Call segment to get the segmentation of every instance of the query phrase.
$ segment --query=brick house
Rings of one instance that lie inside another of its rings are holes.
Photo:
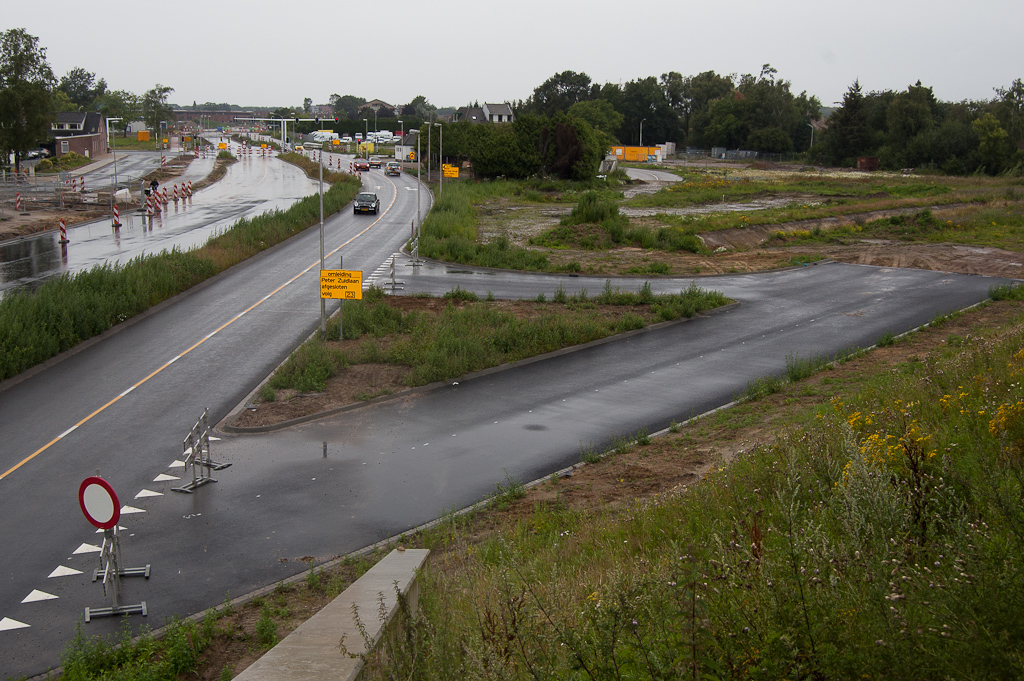
[[[54,157],[59,157],[71,152],[90,158],[95,158],[105,155],[107,151],[106,129],[103,117],[99,112],[59,112],[56,120],[51,126],[51,133],[54,138]]]

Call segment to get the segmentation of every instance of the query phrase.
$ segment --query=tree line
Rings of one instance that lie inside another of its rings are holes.
[[[771,154],[806,153],[808,161],[835,166],[854,166],[858,156],[878,157],[882,168],[918,167],[950,174],[1024,172],[1024,85],[1018,78],[1007,88],[994,88],[995,96],[987,101],[940,102],[920,81],[901,91],[886,90],[863,93],[859,82],[852,83],[838,109],[824,108],[816,97],[791,91],[791,84],[766,63],[758,74],[724,75],[709,71],[686,77],[675,71],[618,84],[592,82],[588,75],[567,70],[556,74],[537,87],[529,98],[515,103],[516,114],[554,115],[565,114],[587,120],[608,143],[638,144],[647,143],[675,142],[679,147],[743,149]]]

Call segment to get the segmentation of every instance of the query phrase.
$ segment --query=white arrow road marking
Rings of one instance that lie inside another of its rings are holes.
[[[125,505],[120,510],[121,515],[127,514],[142,513],[147,512],[143,509],[138,508]]]
[[[179,480],[179,477],[163,474],[161,474],[154,478],[153,482],[161,482],[166,481]]]
[[[5,617],[0,622],[0,631],[5,631],[30,627],[30,625]]]
[[[54,599],[58,599],[58,596],[38,590],[34,590],[20,602],[22,603],[28,603]]]
[[[175,460],[168,466],[171,467],[185,467],[185,462],[180,460]]]
[[[134,499],[146,498],[150,497],[163,496],[163,493],[153,491],[146,489],[142,489],[139,493],[135,495]]]
[[[69,576],[80,574],[83,572],[69,567],[62,566],[58,566],[48,576],[48,578],[51,578]]]
[[[123,526],[119,526],[117,527],[118,531],[124,531],[127,529]],[[97,534],[100,534],[106,531],[102,529],[98,529],[94,532]]]
[[[101,547],[89,544],[83,543],[73,552],[73,555],[97,552],[101,552]]]

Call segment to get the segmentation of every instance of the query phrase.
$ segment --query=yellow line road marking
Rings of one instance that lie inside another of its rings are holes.
[[[197,348],[208,340],[269,299],[287,286],[315,268],[319,268],[320,263],[319,259],[249,307],[236,315],[216,329],[130,387],[106,403],[0,475],[0,480],[2,480],[47,450],[96,416],[151,379],[168,367]],[[376,225],[392,207],[397,199],[397,188],[391,180],[387,180],[395,190],[395,196],[380,216],[365,228],[328,253],[332,255],[362,236]]]

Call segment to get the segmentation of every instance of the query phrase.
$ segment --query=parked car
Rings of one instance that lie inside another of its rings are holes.
[[[389,161],[385,166],[384,171],[385,175],[401,176],[401,164],[395,161]]]
[[[382,164],[382,159],[377,156],[371,156],[368,162],[370,168],[381,168]]]
[[[41,159],[46,158],[50,155],[48,150],[44,148],[38,148],[27,152],[25,158],[28,159]]]
[[[342,137],[340,141],[343,143],[352,143],[354,139],[350,136],[348,136],[347,135]]]
[[[357,194],[354,200],[353,207],[354,214],[367,213],[377,214],[379,210],[380,201],[375,193],[366,192]]]
[[[356,171],[369,171],[370,167],[368,161],[365,159],[356,159],[354,162],[354,167]]]

